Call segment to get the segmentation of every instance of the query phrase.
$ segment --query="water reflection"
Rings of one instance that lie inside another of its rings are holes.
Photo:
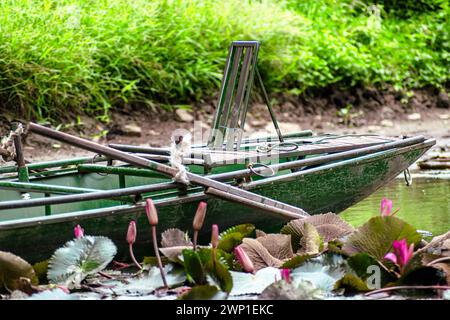
[[[343,218],[354,226],[359,226],[365,222],[372,216],[379,215],[380,205],[380,201],[384,196],[393,200],[393,210],[400,208],[397,216],[403,219],[418,229],[430,231],[435,235],[441,234],[450,230],[450,180],[446,179],[424,178],[415,178],[412,186],[407,187],[403,179],[396,179],[366,199],[354,206],[348,209],[341,214]]]

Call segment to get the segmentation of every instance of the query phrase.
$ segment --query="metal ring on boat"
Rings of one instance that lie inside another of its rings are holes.
[[[260,163],[249,163],[247,167],[252,173],[261,177],[268,178],[266,177],[271,177],[275,175],[275,173],[274,169],[267,165]],[[253,168],[256,165],[261,166],[271,170],[271,174],[269,175],[264,175],[255,171]]]
[[[92,159],[92,164],[96,163],[95,162],[95,159],[99,157],[101,157],[101,155],[100,154],[96,154]],[[110,174],[106,173],[97,172],[95,173],[101,176],[107,176]]]
[[[409,169],[408,167],[405,171],[404,169],[404,175],[405,181],[407,186],[411,186],[412,184],[412,178],[411,174],[409,170]]]
[[[271,145],[272,144],[258,146],[256,147],[256,151],[259,152],[265,152],[267,153],[272,151],[273,150],[281,151],[284,152],[288,152],[297,150],[299,147],[300,146],[296,143],[292,142],[281,142],[283,143],[279,143]],[[291,145],[292,147],[288,149],[282,149],[283,145],[284,147],[286,145]]]

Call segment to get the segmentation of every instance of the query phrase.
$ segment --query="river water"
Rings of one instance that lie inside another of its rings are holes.
[[[369,218],[380,214],[380,202],[383,197],[390,198],[393,202],[393,210],[400,209],[396,216],[403,219],[418,229],[432,232],[434,236],[448,232],[450,229],[450,174],[445,174],[440,176],[426,175],[421,175],[417,177],[413,177],[413,182],[411,186],[406,186],[404,178],[399,178],[395,179],[372,195],[342,213],[341,217],[354,226],[357,227],[366,222]]]

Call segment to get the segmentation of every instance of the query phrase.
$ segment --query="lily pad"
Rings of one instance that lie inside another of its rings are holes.
[[[303,280],[296,284],[292,283],[287,283],[284,281],[278,281],[272,284],[265,289],[258,298],[260,300],[320,300],[324,298],[324,294],[322,290],[314,286],[314,284],[307,280]]]
[[[200,258],[197,252],[190,249],[184,249],[182,252],[183,256],[184,266],[186,274],[187,280],[198,285],[206,284],[206,274]]]
[[[20,278],[26,278],[30,280],[32,284],[38,284],[38,279],[32,266],[28,262],[21,258],[13,254],[8,252],[0,251],[0,289],[4,287],[12,291],[20,287]]]
[[[58,288],[54,288],[56,289],[46,290],[32,295],[25,300],[79,300],[79,296],[69,294]]]
[[[311,258],[311,255],[306,254],[304,255],[297,255],[287,261],[285,261],[281,267],[282,268],[286,268],[291,269],[296,268],[300,266],[306,262],[307,260]]]
[[[325,214],[316,215],[302,219],[293,220],[288,223],[282,228],[281,233],[287,234],[291,234],[292,238],[292,244],[294,251],[298,250],[298,246],[300,245],[300,241],[304,234],[304,224],[309,223],[315,227],[321,236],[324,242],[328,242],[332,240],[341,238],[354,232],[354,228],[349,224],[343,220],[337,215],[333,213],[327,213]]]
[[[232,290],[233,286],[233,282],[232,277],[229,270],[224,264],[217,260],[211,260],[205,266],[208,273],[214,280],[219,286],[222,291],[228,293]]]
[[[233,281],[233,287],[230,293],[231,296],[249,295],[260,294],[267,287],[276,281],[276,280],[281,278],[280,271],[278,268],[270,267],[265,268],[261,269],[254,274],[249,273],[230,271]]]
[[[172,228],[165,231],[161,234],[161,247],[164,248],[169,247],[188,246],[192,246],[192,243],[187,233],[184,232],[179,229],[173,228]]]
[[[65,243],[65,246],[55,251],[55,252],[49,261],[47,277],[51,283],[64,285],[69,288],[78,287],[81,282],[90,274],[94,274],[104,269],[112,260],[118,249],[111,240],[105,237],[97,236],[85,236]]]
[[[414,243],[416,246],[421,240],[421,235],[417,232],[415,228],[399,218],[390,216],[384,217],[377,216],[372,218],[351,235],[344,245],[343,250],[344,253],[350,256],[360,253],[366,253],[378,260],[383,260],[383,258],[391,249],[394,240],[406,239],[408,244]]]
[[[315,227],[311,223],[305,222],[303,226],[303,235],[300,241],[300,249],[296,252],[300,254],[304,254],[313,255],[319,253],[323,248],[323,242],[321,237],[319,233]]]
[[[291,235],[275,234],[269,234],[255,239],[262,244],[272,256],[280,260],[289,259],[293,257],[293,252],[291,244]]]
[[[364,281],[356,275],[350,273],[346,273],[341,279],[336,282],[334,289],[336,290],[343,289],[346,295],[347,294],[351,294],[370,291],[365,281]]]
[[[258,241],[254,239],[248,238],[244,238],[241,245],[242,249],[246,252],[253,264],[256,272],[257,271],[266,267],[280,267],[284,263],[280,260],[272,256],[266,248]]]
[[[346,271],[345,269],[339,266],[324,265],[324,264],[317,262],[311,262],[309,261],[301,266],[291,271],[291,277],[294,283],[298,284],[300,281],[305,280],[310,281],[315,287],[320,289],[326,292],[331,292],[334,287],[336,282],[343,277]]]
[[[219,239],[218,248],[226,252],[232,252],[233,248],[241,243],[243,238],[247,236],[253,232],[255,228],[253,224],[242,224],[230,228],[223,232],[219,235]]]
[[[217,300],[222,299],[224,298],[224,294],[220,292],[220,291],[216,286],[212,285],[199,285],[201,286],[196,286],[191,289],[191,290],[184,294],[178,299],[183,300]]]

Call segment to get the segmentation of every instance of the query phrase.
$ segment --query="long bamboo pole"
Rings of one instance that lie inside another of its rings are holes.
[[[30,122],[27,127],[29,131],[90,151],[98,153],[102,155],[144,168],[149,168],[167,175],[173,177],[178,173],[177,169],[157,162],[139,157],[105,146],[98,144],[94,142],[64,133]],[[246,199],[240,204],[247,204],[252,201],[264,204],[264,211],[283,216],[285,218],[291,218],[295,214],[297,219],[310,215],[302,209],[244,190],[202,176],[187,172],[187,176],[190,182],[194,184],[219,190],[232,195],[239,196],[229,201],[239,202],[239,198]]]

